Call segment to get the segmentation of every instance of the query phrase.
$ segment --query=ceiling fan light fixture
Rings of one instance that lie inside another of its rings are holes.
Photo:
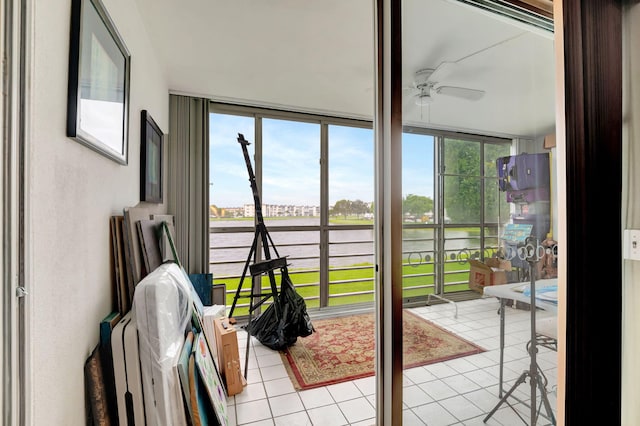
[[[434,73],[434,69],[430,68],[425,68],[419,70],[415,73],[414,86],[418,88],[424,87],[428,84],[430,76]]]
[[[418,106],[426,106],[432,103],[433,99],[430,93],[425,92],[421,92],[421,93],[415,96],[415,104]]]

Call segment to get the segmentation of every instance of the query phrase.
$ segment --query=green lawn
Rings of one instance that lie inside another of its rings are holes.
[[[367,302],[374,302],[374,292],[373,266],[369,264],[356,264],[346,268],[334,268],[329,271],[329,306],[335,306]],[[403,266],[403,279],[404,297],[423,296],[433,292],[434,277],[433,270],[434,264],[424,264],[416,266]],[[298,293],[306,299],[308,307],[319,307],[319,272],[290,269],[289,274],[292,281],[296,287]],[[447,291],[456,291],[468,289],[468,264],[462,264],[455,262],[445,264],[445,283],[463,282],[458,284],[447,287]],[[230,280],[214,280],[214,284],[226,283],[227,292],[227,306],[231,306],[240,279]],[[268,276],[262,276],[262,284],[265,292],[268,292],[269,284]],[[243,293],[250,288],[250,280],[246,277],[243,286]],[[237,308],[234,314],[241,315],[246,314],[246,308]],[[238,300],[238,304],[248,303],[248,298]],[[279,287],[280,279],[276,274],[276,281]],[[343,294],[351,295],[336,297]],[[365,292],[365,294],[350,294]],[[411,288],[421,286],[423,288]]]

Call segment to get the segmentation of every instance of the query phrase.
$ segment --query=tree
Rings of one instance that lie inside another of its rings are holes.
[[[445,173],[450,176],[445,177],[444,203],[447,214],[454,223],[477,223],[480,219],[480,213],[483,207],[481,203],[482,180],[480,176],[480,144],[467,141],[445,140]]]
[[[346,219],[348,215],[352,212],[352,204],[353,202],[349,200],[344,199],[336,202],[331,212],[335,215],[343,215],[345,219]]]
[[[366,203],[365,203],[361,200],[357,200],[353,201],[351,205],[351,212],[359,217],[359,216],[364,214],[368,212],[369,209]]]
[[[479,223],[484,208],[485,221],[492,222],[503,219],[498,216],[508,214],[509,209],[504,198],[504,194],[497,191],[497,180],[482,178],[480,158],[480,144],[475,142],[446,139],[445,144],[445,184],[444,199],[446,212],[454,223]],[[489,177],[496,176],[495,159],[501,156],[509,155],[509,146],[504,144],[485,144],[485,153],[484,176]],[[481,195],[484,191],[484,205],[481,204]]]
[[[403,200],[403,214],[409,214],[415,216],[420,217],[433,210],[433,200],[429,197],[412,194],[408,194]]]

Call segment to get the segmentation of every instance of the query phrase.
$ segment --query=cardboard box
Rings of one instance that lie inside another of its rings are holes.
[[[246,381],[240,370],[240,364],[237,338],[237,334],[234,326],[229,323],[229,319],[224,317],[214,319],[218,363],[222,377],[226,386],[228,396],[232,396],[241,392],[246,384]]]
[[[506,271],[511,271],[512,269],[511,261],[502,259],[497,258],[489,258],[485,260],[484,264],[490,267]]]
[[[556,137],[555,133],[548,135],[544,137],[543,147],[546,149],[550,149],[556,146]]]
[[[506,270],[475,260],[469,260],[471,266],[469,274],[469,288],[482,294],[484,287],[493,285],[506,284],[507,282]],[[497,259],[487,259],[487,262],[492,265],[508,267],[508,270],[511,270],[510,262]]]

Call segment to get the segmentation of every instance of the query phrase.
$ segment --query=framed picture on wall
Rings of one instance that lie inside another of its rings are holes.
[[[125,166],[128,162],[128,122],[130,67],[130,55],[123,41],[100,0],[72,0],[70,41],[67,122],[67,136]]]
[[[163,133],[146,109],[141,111],[141,154],[140,197],[141,201],[156,203],[162,203],[163,199],[162,183],[163,179],[162,170]]]

